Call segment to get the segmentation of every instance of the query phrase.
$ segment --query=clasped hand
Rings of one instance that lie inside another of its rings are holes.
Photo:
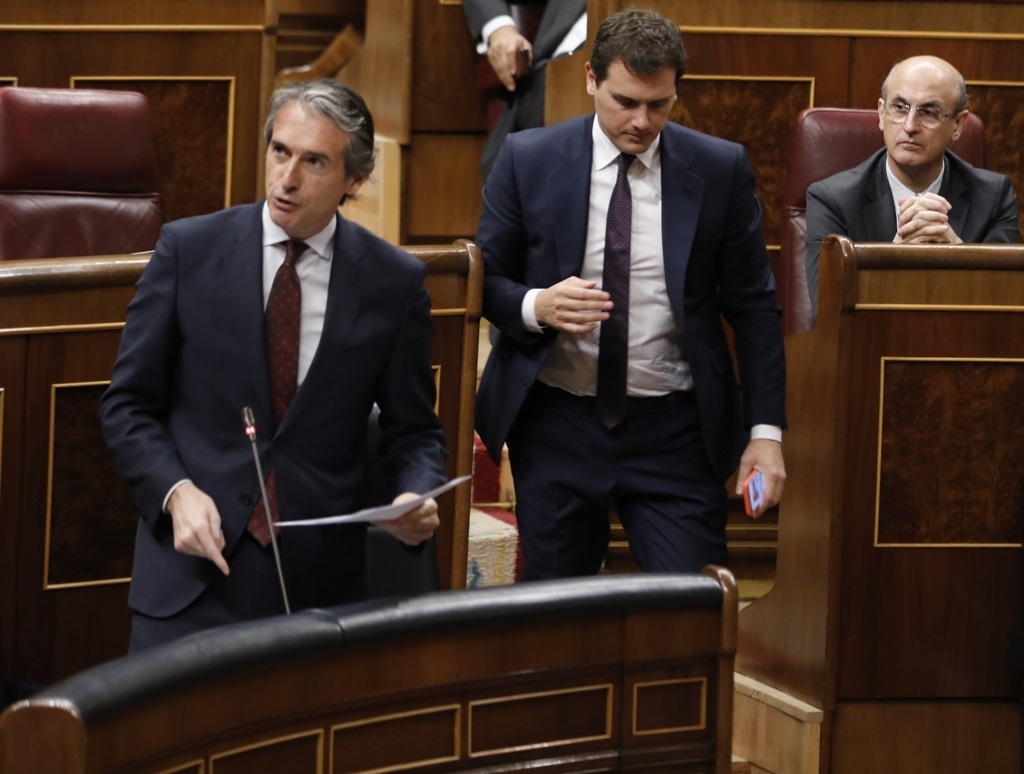
[[[948,224],[948,214],[951,209],[950,203],[943,197],[933,193],[927,193],[920,196],[901,198],[898,202],[899,206],[897,234],[893,243],[906,243],[921,244],[928,243],[959,244],[963,242]]]

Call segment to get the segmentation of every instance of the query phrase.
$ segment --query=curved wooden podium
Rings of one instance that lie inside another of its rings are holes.
[[[822,251],[818,320],[811,331],[787,338],[789,429],[785,443],[788,478],[779,518],[778,567],[774,589],[742,611],[736,670],[824,710],[819,771],[846,772],[884,771],[1018,771],[1019,762],[1019,676],[1012,671],[1009,656],[1011,635],[1022,627],[1021,507],[1024,473],[1024,246],[855,244],[843,237],[828,237]]]
[[[318,772],[587,771],[729,772],[737,598],[734,578],[726,569],[708,567],[703,575],[597,577],[448,592],[296,614],[215,629],[97,667],[9,708],[0,719],[0,769],[9,774],[112,772]]]

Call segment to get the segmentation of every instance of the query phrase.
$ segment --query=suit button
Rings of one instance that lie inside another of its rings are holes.
[[[243,493],[240,497],[241,502],[244,506],[249,507],[254,506],[255,502],[254,498],[248,493]]]

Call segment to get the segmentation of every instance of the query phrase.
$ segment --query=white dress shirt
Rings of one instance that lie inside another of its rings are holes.
[[[627,377],[627,395],[637,397],[651,397],[693,388],[692,372],[685,356],[682,333],[677,324],[667,293],[663,251],[660,134],[645,152],[637,156],[628,171],[632,201],[629,326],[629,353]],[[586,247],[580,277],[602,285],[606,222],[611,195],[618,174],[616,160],[620,152],[602,131],[596,117],[593,123],[593,151]],[[586,334],[559,333],[537,378],[542,382],[575,395],[596,395],[600,326]],[[535,312],[536,299],[542,289],[535,288],[528,291],[523,300],[522,313],[524,327],[535,332],[540,331]],[[750,439],[764,438],[781,442],[782,430],[777,426],[759,424],[752,427]]]

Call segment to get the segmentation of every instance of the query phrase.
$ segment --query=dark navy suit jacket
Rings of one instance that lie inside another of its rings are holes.
[[[760,206],[754,194],[755,180],[743,147],[669,122],[661,133],[662,234],[668,297],[681,330],[700,411],[703,436],[711,462],[723,481],[735,470],[749,427],[759,423],[785,426],[785,362],[775,285],[761,229]],[[529,333],[522,326],[521,303],[529,288],[546,288],[581,271],[585,249],[593,143],[593,114],[544,128],[509,135],[484,190],[485,202],[477,237],[485,258],[484,315],[502,332],[492,350],[478,392],[476,426],[491,455],[497,459],[517,414],[552,345],[556,332]],[[722,318],[733,331],[742,384],[741,401]]]
[[[132,608],[156,618],[176,614],[195,599],[219,573],[212,562],[175,551],[169,516],[162,512],[162,501],[173,484],[188,477],[214,500],[222,519],[228,559],[241,536],[260,492],[251,447],[243,431],[242,407],[254,409],[263,471],[276,470],[282,520],[347,513],[364,506],[367,420],[375,401],[380,407],[385,469],[394,495],[404,491],[425,491],[445,480],[443,431],[434,410],[435,395],[431,359],[432,324],[423,263],[338,216],[323,333],[310,368],[279,428],[274,425],[263,332],[261,202],[166,225],[131,303],[110,385],[102,400],[101,417],[107,441],[141,511],[129,600]],[[314,574],[324,593],[323,604],[331,604],[341,584],[363,566],[364,529],[335,527],[287,530],[291,568]]]

